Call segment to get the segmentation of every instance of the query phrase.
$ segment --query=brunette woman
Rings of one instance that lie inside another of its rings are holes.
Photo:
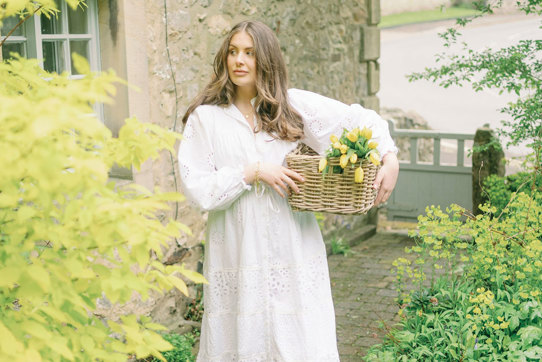
[[[308,91],[287,88],[287,72],[277,39],[272,30],[261,22],[245,21],[234,26],[224,41],[214,60],[214,77],[188,109],[183,119],[186,124],[179,152],[179,161],[183,192],[190,201],[203,210],[209,211],[205,247],[204,274],[210,283],[204,287],[204,312],[198,361],[338,361],[334,314],[325,248],[316,219],[311,212],[293,212],[287,202],[287,190],[299,191],[293,180],[304,182],[299,174],[285,167],[285,156],[303,142],[322,155],[330,143],[330,134],[340,135],[343,128],[371,127],[382,158],[382,167],[374,184],[379,190],[376,203],[385,202],[394,188],[398,172],[397,151],[388,131],[387,123],[374,112],[355,104],[350,106]]]

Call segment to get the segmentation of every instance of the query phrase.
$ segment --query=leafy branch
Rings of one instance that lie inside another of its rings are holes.
[[[512,120],[502,120],[502,128],[496,130],[501,139],[505,135],[509,140],[507,145],[517,145],[525,141],[538,156],[534,157],[539,160],[542,147],[542,63],[542,40],[523,39],[510,46],[495,50],[490,48],[479,51],[469,48],[467,44],[463,43],[459,53],[442,52],[436,55],[438,66],[425,68],[422,72],[415,72],[407,76],[409,81],[424,80],[432,81],[445,88],[453,85],[462,86],[469,83],[476,92],[488,89],[497,89],[500,94],[506,92],[517,96],[516,100],[509,103],[499,110],[503,113],[509,114]],[[455,26],[438,35],[444,40],[444,46],[450,49],[452,45],[457,44],[461,34],[458,29],[465,26],[475,18],[490,14],[496,9],[503,5],[503,1],[499,0],[495,2],[477,1],[474,5],[479,12],[475,17],[458,19]],[[542,14],[542,0],[528,0],[517,3],[517,8],[527,14]]]
[[[20,19],[18,23],[14,26],[2,40],[0,43],[0,47],[2,47],[5,42],[13,33],[13,32],[27,20],[38,12],[44,6],[40,5],[34,12],[30,14],[25,17]]]

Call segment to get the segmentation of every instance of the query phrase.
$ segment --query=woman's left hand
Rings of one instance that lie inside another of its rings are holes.
[[[382,160],[382,166],[377,175],[373,186],[378,192],[374,205],[376,206],[387,201],[391,194],[396,184],[398,176],[399,170],[399,163],[396,154],[392,152],[385,154]]]

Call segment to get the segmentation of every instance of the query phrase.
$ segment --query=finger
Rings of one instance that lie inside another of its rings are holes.
[[[279,188],[278,184],[273,184],[273,188],[280,196],[284,198],[285,196],[282,191],[280,187]]]
[[[382,203],[383,203],[387,202],[390,198],[392,193],[393,193],[393,188],[386,187],[384,188],[385,194],[383,196]]]
[[[290,196],[292,192],[292,190],[290,186],[284,181],[280,181],[279,184],[280,187],[284,190],[286,195]]]
[[[391,194],[390,192],[385,192],[382,198],[381,203],[386,203],[388,200]]]
[[[282,178],[282,180],[283,182],[297,193],[301,192],[300,191],[299,188],[292,179],[285,175]]]
[[[379,190],[376,198],[374,204],[375,206],[379,205],[382,201],[384,196],[384,190],[380,189],[382,190]]]
[[[283,171],[285,175],[286,175],[290,178],[296,180],[300,182],[304,182],[305,180],[302,175],[292,170],[285,167],[283,167]]]
[[[375,190],[379,190],[383,179],[384,174],[380,171],[377,174],[377,175],[374,182],[373,187]]]

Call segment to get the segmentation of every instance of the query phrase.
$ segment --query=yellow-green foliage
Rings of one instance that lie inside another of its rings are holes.
[[[145,299],[151,290],[161,291],[176,287],[186,294],[188,290],[180,275],[198,282],[204,282],[203,276],[179,266],[165,266],[159,262],[163,246],[182,231],[189,232],[185,226],[175,221],[161,222],[156,215],[167,209],[166,201],[182,200],[181,194],[152,192],[135,185],[121,188],[108,181],[108,172],[113,164],[136,167],[150,157],[157,157],[160,149],[172,150],[179,135],[130,118],[116,139],[96,117],[91,106],[96,102],[107,102],[115,89],[112,82],[120,81],[113,73],[91,74],[85,60],[74,55],[75,65],[85,77],[76,81],[65,75],[49,74],[42,70],[36,60],[17,59],[8,63],[0,63],[0,206],[0,360],[21,361],[93,360],[125,361],[129,355],[144,357],[150,354],[161,357],[159,352],[172,347],[154,331],[164,329],[146,317],[125,316],[116,322],[99,320],[93,313],[96,308],[96,300],[104,295],[112,302],[127,302],[135,291]],[[9,1],[0,18],[26,6],[31,1]]]

